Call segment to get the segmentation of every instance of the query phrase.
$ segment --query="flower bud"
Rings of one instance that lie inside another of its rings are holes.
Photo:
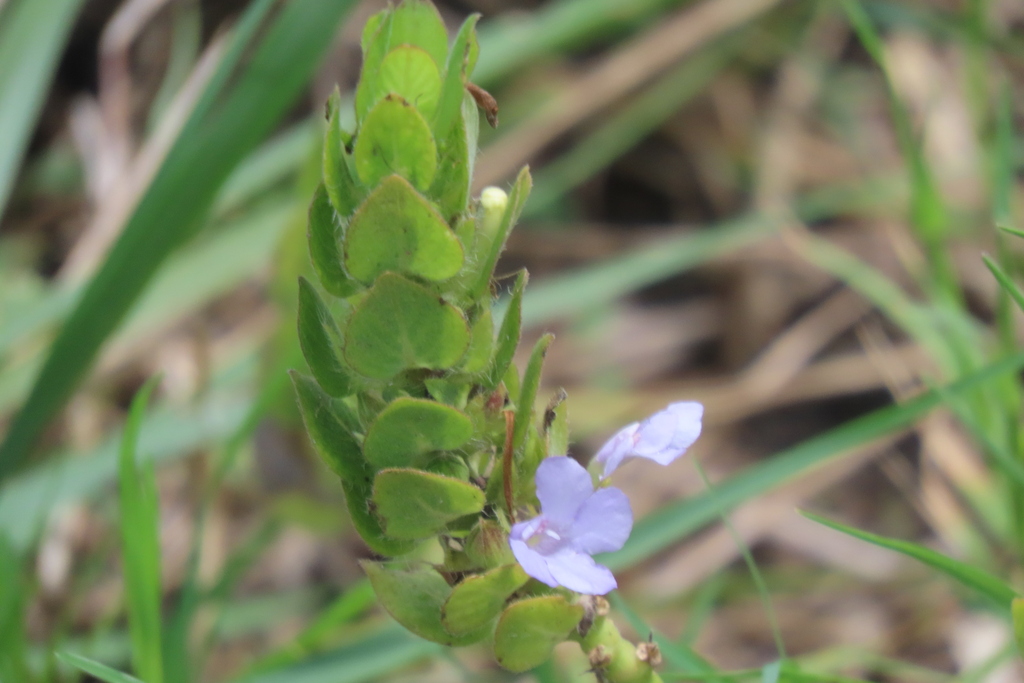
[[[498,523],[491,520],[481,519],[471,532],[466,541],[466,552],[470,559],[478,566],[486,568],[495,567],[515,561],[508,544],[507,534]]]
[[[494,237],[497,232],[506,209],[508,202],[508,195],[498,187],[487,187],[482,190],[479,201],[481,210],[480,227],[481,233],[489,239]]]

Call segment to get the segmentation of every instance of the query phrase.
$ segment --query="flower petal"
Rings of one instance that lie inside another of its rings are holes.
[[[525,572],[532,577],[552,587],[560,586],[547,567],[548,559],[532,548],[524,541],[510,536],[509,543],[515,557]]]
[[[666,466],[685,453],[700,435],[703,406],[697,402],[676,402],[639,423],[632,424],[621,430],[595,456],[596,461],[604,464],[603,478],[607,477],[625,460],[638,457],[649,459]]]
[[[571,457],[559,456],[544,459],[538,467],[535,479],[537,496],[540,501],[543,515],[562,527],[571,524],[578,510],[593,492],[593,485],[589,472]]]
[[[632,529],[633,517],[628,497],[619,489],[611,487],[596,491],[581,507],[576,516],[569,540],[573,548],[589,555],[619,550],[628,538]]]
[[[635,436],[640,424],[635,422],[622,429],[606,442],[594,457],[594,461],[605,466],[602,477],[607,477],[617,468],[622,461],[633,449]]]
[[[618,587],[614,576],[608,568],[598,564],[588,555],[576,552],[568,548],[546,557],[547,563],[547,568],[559,585],[579,593],[593,595],[603,595]]]
[[[640,425],[635,449],[631,456],[651,459],[663,465],[669,464],[684,453],[688,447],[694,443],[700,435],[703,406],[697,402],[677,402],[651,416]]]

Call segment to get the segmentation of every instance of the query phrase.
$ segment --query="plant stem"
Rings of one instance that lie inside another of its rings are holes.
[[[607,615],[607,603],[598,598],[599,607],[593,623],[586,633],[576,638],[589,658],[592,671],[600,683],[662,683],[662,679],[653,669],[662,659],[656,644],[646,642],[635,645],[624,638],[614,623]]]

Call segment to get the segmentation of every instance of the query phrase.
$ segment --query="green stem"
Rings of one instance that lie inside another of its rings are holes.
[[[612,620],[602,613],[608,608],[606,602],[603,609],[599,609],[599,614],[585,635],[576,637],[582,649],[588,655],[593,672],[600,683],[662,683],[662,678],[652,669],[662,660],[657,646],[652,643],[642,643],[636,646],[623,637]]]

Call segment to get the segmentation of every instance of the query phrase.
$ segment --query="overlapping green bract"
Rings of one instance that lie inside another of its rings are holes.
[[[542,357],[550,336],[541,341],[521,382],[511,361],[519,341],[524,272],[516,281],[512,303],[497,335],[491,313],[495,263],[530,191],[530,177],[525,168],[507,194],[489,189],[482,201],[469,197],[480,113],[466,88],[476,56],[475,16],[466,21],[449,46],[446,30],[433,6],[422,0],[408,0],[371,18],[362,37],[364,65],[354,100],[356,128],[350,131],[341,127],[341,97],[336,93],[329,102],[323,154],[323,182],[312,200],[309,217],[309,250],[319,285],[301,280],[298,334],[312,377],[293,375],[301,412],[317,452],[341,479],[353,524],[373,553],[397,559],[425,543],[441,542],[446,562],[440,568],[401,559],[363,564],[383,605],[397,620],[419,636],[452,646],[494,638],[499,658],[517,670],[547,657],[551,647],[574,627],[582,610],[533,580],[513,561],[507,543],[511,510],[532,498],[533,474],[549,443],[565,445],[565,437],[542,434],[533,410]],[[564,405],[556,423],[564,428]]]

